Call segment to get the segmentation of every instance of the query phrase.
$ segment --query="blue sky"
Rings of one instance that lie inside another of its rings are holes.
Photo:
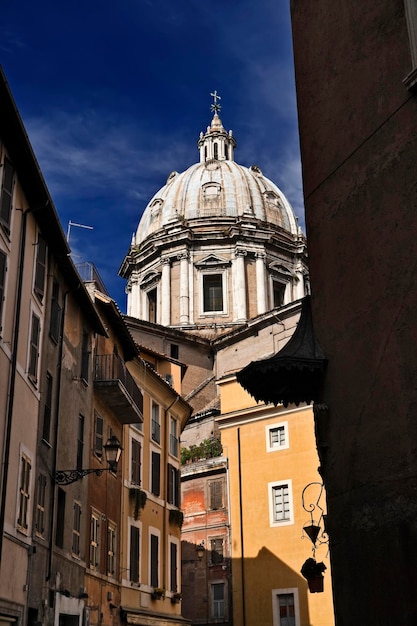
[[[124,313],[126,309],[123,281],[117,274],[143,210],[173,170],[182,171],[198,160],[197,139],[211,121],[210,94],[215,89],[221,96],[221,118],[226,129],[232,129],[237,142],[235,161],[247,166],[255,164],[282,189],[292,204],[302,226],[304,222],[290,23],[288,0],[181,0],[120,0],[116,2],[88,0],[33,1],[1,0],[0,60],[66,233],[69,221],[92,226],[93,230],[72,227],[70,241],[75,262],[90,261],[95,263],[110,292]]]

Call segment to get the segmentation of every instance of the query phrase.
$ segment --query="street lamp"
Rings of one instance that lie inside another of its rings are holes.
[[[102,468],[77,469],[69,470],[59,470],[55,472],[54,480],[56,484],[63,485],[68,485],[85,477],[86,475],[95,473],[99,477],[103,471],[107,471],[116,472],[122,449],[121,445],[117,437],[113,435],[109,438],[104,446],[105,454],[108,467],[104,469]]]
[[[196,546],[196,551],[199,561],[201,561],[203,557],[205,552],[204,541],[203,542]]]

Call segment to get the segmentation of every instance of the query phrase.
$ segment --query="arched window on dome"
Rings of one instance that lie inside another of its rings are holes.
[[[216,142],[214,142],[214,159],[218,160],[218,143]]]
[[[208,156],[207,150],[207,146],[205,146],[204,149],[204,157],[206,161]]]
[[[148,321],[153,323],[157,323],[157,287],[147,292],[148,314]]]
[[[228,148],[227,143],[224,147],[225,153],[225,159],[227,160],[229,159]]]

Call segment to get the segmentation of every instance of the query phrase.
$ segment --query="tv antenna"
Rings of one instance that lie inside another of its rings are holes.
[[[72,227],[76,227],[92,230],[94,229],[94,227],[86,225],[73,222],[70,220],[69,219],[68,225],[66,239],[67,239],[67,243],[69,243],[71,228]]]

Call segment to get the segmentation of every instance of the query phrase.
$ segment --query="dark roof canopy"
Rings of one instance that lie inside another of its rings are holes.
[[[303,402],[310,402],[319,400],[327,360],[314,336],[311,310],[310,295],[303,298],[300,318],[296,329],[293,335],[286,345],[276,354],[272,357],[257,361],[253,361],[237,374],[237,380],[256,400],[276,404],[282,403],[286,406],[291,403],[298,405]]]

